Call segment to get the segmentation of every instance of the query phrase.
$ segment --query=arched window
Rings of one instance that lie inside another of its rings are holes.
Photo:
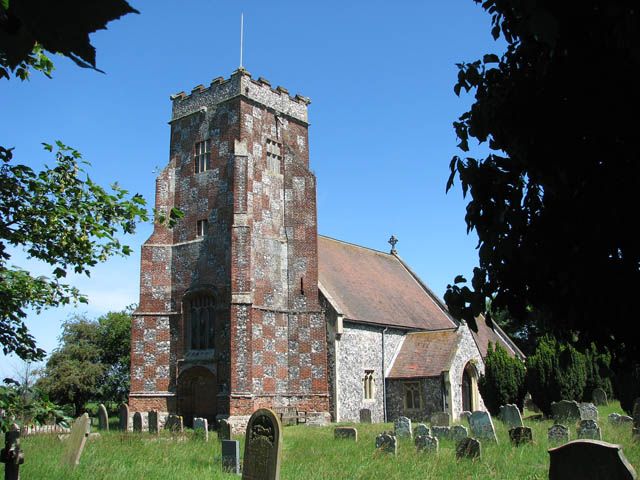
[[[188,315],[186,328],[187,338],[186,344],[189,350],[205,350],[214,348],[215,318],[215,304],[213,296],[209,295],[199,295],[188,298],[185,303],[187,315]]]
[[[365,374],[363,378],[364,399],[369,400],[373,399],[375,395],[374,388],[374,370],[365,370]]]
[[[477,400],[478,396],[477,389],[477,373],[475,368],[471,362],[464,367],[462,378],[462,407],[463,411],[474,411],[477,407]]]

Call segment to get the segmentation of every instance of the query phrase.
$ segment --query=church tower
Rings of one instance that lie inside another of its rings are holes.
[[[325,322],[318,300],[318,253],[315,176],[309,169],[307,98],[297,95],[293,97],[282,87],[273,88],[266,79],[253,80],[247,70],[239,69],[228,79],[216,78],[209,87],[196,86],[189,95],[182,92],[173,96],[169,163],[156,180],[156,208],[162,213],[178,207],[185,215],[172,230],[156,223],[153,234],[142,247],[140,304],[134,315],[132,333],[130,409],[143,412],[153,409],[181,414],[188,425],[195,416],[213,419],[227,417],[240,426],[256,408],[290,406],[309,412],[329,412]]]

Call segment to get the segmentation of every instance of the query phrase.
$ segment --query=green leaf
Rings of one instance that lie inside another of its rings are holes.
[[[8,10],[9,8],[9,0],[0,0],[0,5],[4,10]]]

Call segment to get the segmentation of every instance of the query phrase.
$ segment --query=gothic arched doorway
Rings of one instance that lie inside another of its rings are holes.
[[[206,418],[211,426],[215,420],[217,411],[216,398],[216,378],[214,374],[206,368],[198,366],[190,368],[182,372],[178,378],[177,387],[177,397],[178,414],[183,416],[185,425],[192,426],[194,417],[199,417]]]
[[[462,407],[463,411],[468,411],[472,412],[477,409],[477,375],[475,367],[470,363],[468,363],[463,370],[462,383]]]

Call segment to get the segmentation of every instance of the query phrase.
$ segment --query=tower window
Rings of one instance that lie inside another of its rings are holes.
[[[369,400],[373,399],[375,395],[374,386],[374,370],[366,370],[363,379],[364,399]]]
[[[187,304],[188,320],[188,327],[186,331],[188,335],[187,344],[191,350],[205,350],[214,348],[214,337],[215,321],[214,300],[212,296],[208,295],[200,295],[190,299]]]
[[[196,229],[196,237],[204,237],[207,227],[207,223],[208,223],[206,219],[201,219],[203,220],[197,220]]]
[[[282,143],[275,141],[276,140],[267,139],[266,144],[267,158],[274,158],[280,160],[282,159]]]
[[[199,173],[210,169],[210,140],[207,139],[201,142],[196,143],[195,148],[194,159],[194,163],[195,173]]]

